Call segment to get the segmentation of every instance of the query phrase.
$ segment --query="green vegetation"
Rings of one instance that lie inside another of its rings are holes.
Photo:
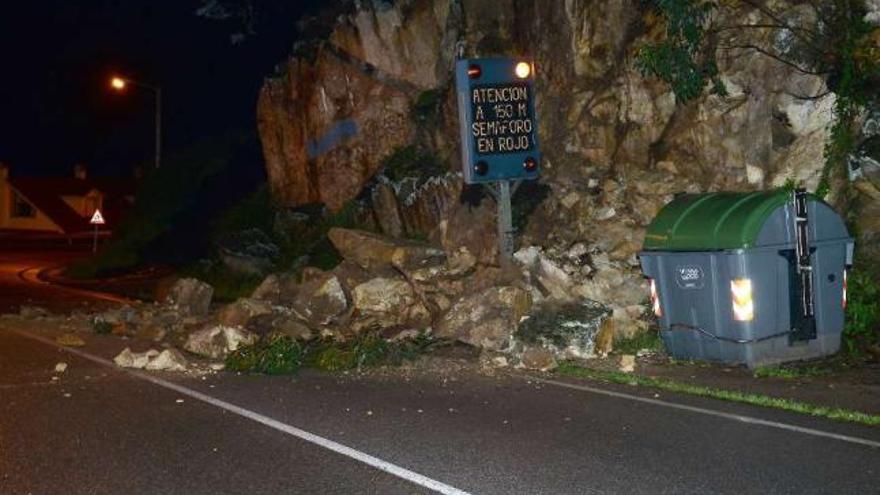
[[[663,349],[663,344],[659,333],[659,329],[651,327],[648,331],[638,333],[630,338],[615,339],[613,346],[614,352],[618,354],[635,354],[643,350],[657,351]]]
[[[810,366],[773,366],[759,367],[754,372],[755,378],[769,378],[796,379],[823,376],[825,376],[833,372],[829,368],[812,365]]]
[[[657,77],[670,85],[678,101],[682,103],[695,99],[702,94],[708,82],[712,81],[712,93],[725,95],[725,88],[719,77],[714,51],[707,48],[706,29],[707,19],[716,7],[713,3],[693,0],[653,0],[657,14],[666,20],[666,38],[660,42],[643,45],[636,54],[636,66],[643,74]]]
[[[212,234],[215,239],[226,233],[249,229],[259,229],[267,233],[272,232],[275,210],[268,184],[262,183],[255,190],[221,213],[212,223]]]
[[[443,95],[441,91],[437,89],[422,91],[418,96],[412,106],[411,110],[412,118],[418,123],[433,122],[439,116],[442,103],[442,99]]]
[[[213,300],[216,302],[227,303],[235,301],[239,298],[251,294],[262,281],[264,277],[257,275],[240,273],[229,270],[218,260],[209,260],[205,262],[192,264],[183,268],[180,272],[180,276],[196,278],[214,287]]]
[[[222,211],[240,199],[242,192],[250,190],[261,170],[251,160],[256,154],[256,139],[252,136],[233,135],[201,141],[182,151],[167,157],[162,168],[151,171],[140,184],[135,205],[124,222],[117,226],[113,242],[99,256],[74,266],[68,274],[78,278],[91,278],[119,273],[143,263],[177,264],[186,262],[199,256],[210,248],[209,226],[217,211]]]
[[[265,234],[268,240],[279,247],[279,255],[274,265],[273,270],[287,270],[296,265],[314,266],[323,270],[331,270],[343,260],[327,237],[327,232],[334,227],[352,228],[357,225],[356,204],[350,203],[337,213],[329,213],[321,206],[307,208],[306,219],[287,230],[274,227],[276,211],[267,185],[263,184],[252,193],[222,213],[211,225],[211,237],[213,245],[235,233],[255,229]],[[185,273],[211,284],[215,289],[215,299],[219,301],[233,301],[252,292],[262,280],[262,276],[234,272],[226,267],[220,260],[214,259],[209,261],[192,264],[184,268]]]
[[[600,371],[580,367],[570,363],[562,363],[556,372],[562,375],[614,383],[647,387],[674,393],[680,393],[770,408],[847,422],[857,423],[872,426],[880,426],[880,415],[875,415],[844,409],[816,405],[793,400],[731,390],[718,389],[661,378],[640,376],[618,372]]]
[[[812,12],[801,20],[791,20],[784,14],[785,6],[768,6],[746,1],[717,3],[700,0],[651,0],[654,17],[665,23],[665,35],[659,41],[641,46],[636,57],[636,66],[644,75],[657,77],[669,85],[680,104],[697,98],[709,87],[712,93],[724,94],[725,90],[718,76],[716,56],[720,50],[744,50],[772,58],[805,74],[823,76],[831,93],[835,95],[834,121],[825,150],[825,165],[815,194],[822,199],[828,194],[833,176],[844,174],[848,158],[856,150],[859,137],[858,117],[869,104],[876,104],[880,69],[880,51],[876,42],[878,30],[865,22],[866,7],[863,0],[840,0],[807,3]],[[746,11],[757,10],[760,14],[758,21],[745,24],[722,25],[723,15],[711,15],[715,10],[729,10],[729,17],[736,18]],[[757,30],[773,33],[773,40],[787,39],[787,46],[762,45],[742,36]],[[818,98],[824,95],[803,95],[804,99]]]
[[[226,368],[231,371],[248,372],[255,372],[272,375],[293,374],[301,367],[304,359],[304,350],[298,342],[290,337],[283,336],[272,339],[266,342],[261,342],[253,346],[242,347],[229,355],[226,360]]]
[[[110,334],[112,332],[113,326],[112,324],[104,320],[99,318],[95,318],[92,322],[93,331],[97,334],[102,335]]]
[[[433,177],[444,174],[448,171],[439,158],[430,151],[414,145],[396,148],[393,153],[383,160],[382,167],[386,176],[393,181],[400,181],[410,178],[415,178],[419,184]]]
[[[527,180],[522,182],[516,193],[512,206],[513,224],[516,230],[521,232],[526,228],[529,219],[535,211],[546,198],[551,194],[552,190],[548,185],[536,180]]]
[[[880,270],[872,267],[866,267],[865,269],[852,271],[848,276],[846,322],[843,334],[844,345],[849,354],[857,357],[863,355],[868,346],[880,344],[880,281],[878,277]]]
[[[302,345],[288,337],[277,337],[267,342],[241,348],[230,354],[226,361],[227,370],[273,374],[295,374],[302,366],[327,371],[338,371],[391,365],[396,366],[416,359],[435,343],[431,338],[423,334],[413,339],[396,342],[388,342],[377,332],[366,332],[349,341],[344,342],[322,339]]]

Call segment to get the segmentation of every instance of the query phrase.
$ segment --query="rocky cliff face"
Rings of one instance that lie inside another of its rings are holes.
[[[665,167],[666,174],[680,177],[702,189],[776,186],[793,177],[815,186],[833,97],[803,99],[798,96],[822,94],[824,81],[748,50],[728,50],[721,59],[727,97],[711,97],[680,107],[666,87],[646,79],[633,68],[634,49],[663,29],[638,0],[566,0],[549,9],[541,0],[415,0],[392,2],[376,0],[356,2],[334,22],[329,37],[285,62],[279,75],[266,81],[259,103],[259,125],[275,196],[290,206],[318,200],[336,208],[356,196],[393,151],[431,133],[427,142],[455,171],[456,163],[453,104],[449,100],[455,43],[463,40],[467,56],[526,55],[534,57],[539,71],[541,132],[548,167],[547,182],[574,185],[590,177],[607,176],[628,183],[638,179],[639,173]],[[440,118],[428,125],[414,116],[414,108],[429,91],[437,93]],[[740,12],[747,18],[758,13]]]
[[[456,200],[462,185],[454,178],[415,187],[375,179],[399,149],[409,146],[424,150],[451,172],[460,169],[452,72],[457,42],[463,42],[466,56],[521,55],[535,58],[538,74],[538,108],[545,174],[541,181],[551,189],[521,231],[520,244],[544,248],[523,255],[537,278],[544,272],[546,295],[571,293],[613,305],[618,319],[636,318],[644,295],[634,255],[641,245],[645,226],[673,193],[683,191],[742,190],[781,186],[790,178],[814,189],[819,179],[834,97],[806,98],[826,92],[824,80],[749,49],[724,50],[719,61],[727,96],[709,96],[681,106],[667,87],[636,72],[633,61],[637,46],[660,35],[664,27],[639,0],[558,0],[549,9],[547,0],[359,0],[327,26],[328,37],[307,44],[280,67],[278,75],[266,81],[258,103],[259,128],[274,196],[288,207],[319,201],[337,210],[373,183],[372,200],[380,229],[393,236],[435,230],[447,245],[470,244],[472,252],[492,245],[492,206],[488,201],[477,210],[461,207]],[[772,32],[753,30],[740,43],[785,48],[786,41]],[[732,12],[737,21],[758,22],[758,11]],[[785,16],[807,15],[795,6]],[[491,255],[474,254],[483,262],[493,263]],[[458,233],[481,225],[477,234]]]

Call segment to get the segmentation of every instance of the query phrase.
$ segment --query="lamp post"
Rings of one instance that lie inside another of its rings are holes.
[[[116,76],[111,79],[110,84],[111,88],[117,91],[124,91],[128,85],[136,86],[147,89],[153,92],[155,97],[155,166],[158,170],[161,164],[161,125],[162,103],[162,92],[161,87],[133,80],[132,79]]]

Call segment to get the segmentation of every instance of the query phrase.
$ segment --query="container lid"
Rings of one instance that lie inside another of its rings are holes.
[[[773,212],[791,200],[791,192],[782,188],[777,190],[748,193],[725,192],[702,194],[686,194],[678,196],[660,211],[647,229],[644,246],[644,250],[698,251],[749,248],[755,246],[763,226]]]

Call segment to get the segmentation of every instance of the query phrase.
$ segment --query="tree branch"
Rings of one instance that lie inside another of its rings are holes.
[[[719,49],[728,50],[741,49],[748,50],[752,50],[769,57],[804,74],[819,76],[830,74],[830,71],[816,71],[805,68],[768,50],[752,44],[744,44],[742,45],[731,45],[719,46]]]
[[[783,28],[792,32],[797,37],[806,43],[812,48],[822,53],[826,53],[817,45],[817,40],[822,40],[821,34],[808,28],[793,26],[788,23],[772,10],[762,5],[758,2],[753,0],[740,0],[744,3],[753,7],[772,20]],[[810,36],[805,36],[801,33],[806,33]]]

